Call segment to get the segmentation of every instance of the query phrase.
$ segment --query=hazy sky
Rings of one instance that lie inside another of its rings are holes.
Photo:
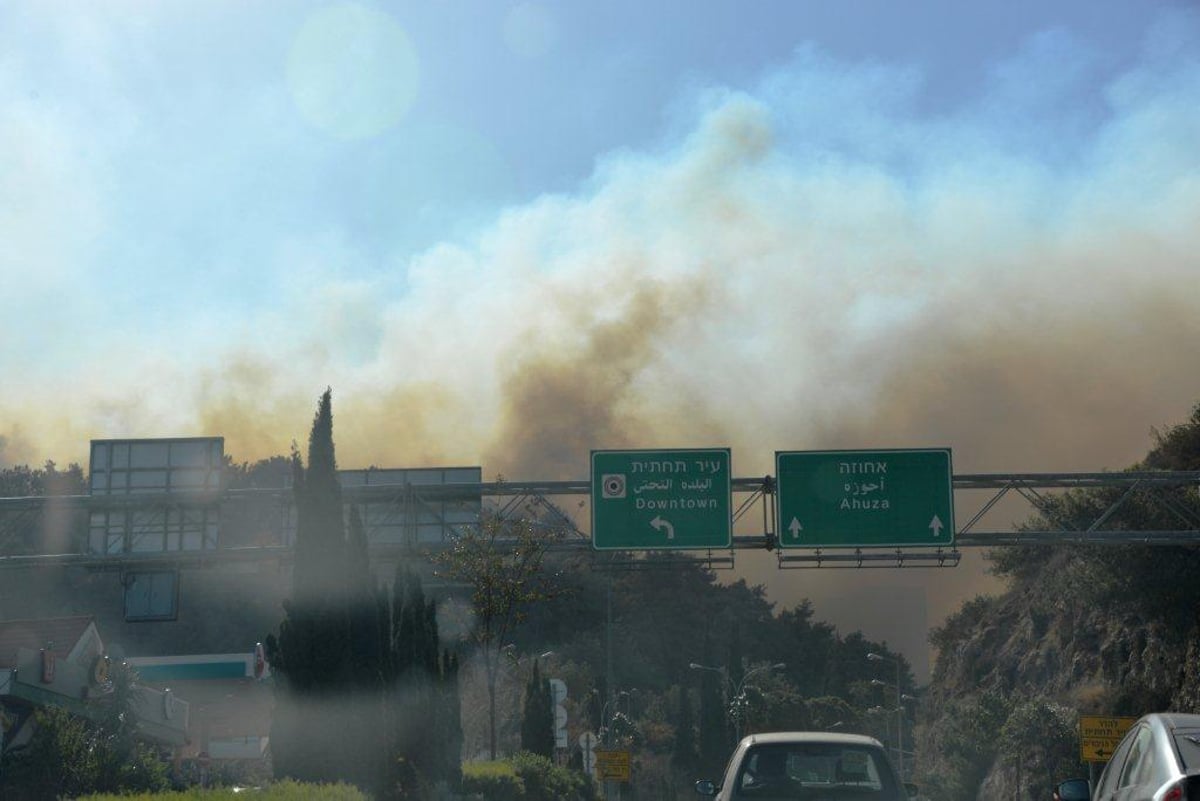
[[[1150,428],[1183,420],[1200,395],[1200,13],[1194,3],[1139,0],[986,3],[806,0],[739,2],[195,2],[2,0],[0,13],[0,464],[84,461],[90,437],[221,435],[237,460],[282,453],[305,436],[320,392],[332,385],[342,467],[477,464],[513,479],[585,478],[591,447],[731,446],[736,475],[770,473],[775,449],[951,445],[959,473],[1123,468],[1148,448]]]

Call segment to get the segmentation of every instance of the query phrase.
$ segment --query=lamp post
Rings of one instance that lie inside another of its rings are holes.
[[[891,663],[895,666],[895,679],[896,709],[898,720],[896,756],[897,754],[897,770],[903,782],[904,776],[903,725],[903,708],[900,669],[900,661],[871,651],[867,656],[868,661]],[[888,686],[885,682],[873,678],[870,683],[877,686]]]
[[[694,662],[689,664],[689,668],[693,670],[709,671],[718,673],[722,677],[726,698],[726,705],[735,725],[735,742],[741,740],[741,721],[749,704],[744,693],[748,687],[748,680],[756,674],[771,670],[778,670],[786,668],[786,663],[763,664],[746,672],[736,686],[730,678],[726,666],[714,667],[702,665]]]
[[[598,689],[594,688],[590,691],[600,706],[599,729],[596,734],[606,746],[611,744],[613,733],[613,722],[620,713],[619,704],[621,700],[626,700],[626,710],[624,715],[627,720],[632,720],[632,711],[630,705],[632,698],[630,692],[623,690],[616,692],[610,700],[603,699]]]
[[[870,716],[882,719],[884,726],[883,738],[891,749],[892,744],[890,722],[890,717],[893,710],[885,708],[880,705],[876,705],[865,710],[866,714]]]

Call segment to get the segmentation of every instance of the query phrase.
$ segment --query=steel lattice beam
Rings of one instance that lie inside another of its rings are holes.
[[[990,494],[957,530],[955,548],[779,550],[780,567],[831,566],[947,566],[958,563],[958,548],[1064,544],[1137,544],[1160,545],[1200,544],[1200,471],[1140,471],[1119,473],[956,474],[952,480],[957,509],[968,508],[967,497],[983,491]],[[100,568],[145,564],[202,565],[258,559],[289,560],[290,548],[283,544],[209,550],[102,556],[76,553],[14,554],[11,547],[19,533],[43,518],[50,504],[58,511],[85,513],[100,510],[148,511],[179,503],[181,497],[161,495],[79,496],[0,498],[0,567],[52,564],[69,564]],[[372,485],[348,487],[342,490],[347,503],[408,504],[408,508],[448,499],[476,496],[486,499],[492,513],[511,518],[531,503],[555,526],[566,529],[571,535],[556,547],[588,550],[591,538],[557,502],[564,497],[580,498],[580,506],[590,502],[591,481],[532,481],[412,486]],[[733,492],[741,498],[733,519],[745,522],[754,506],[762,507],[762,532],[737,535],[728,551],[698,552],[692,557],[715,566],[732,562],[733,552],[747,549],[775,550],[778,541],[774,517],[775,480],[770,476],[732,479]],[[186,498],[188,502],[217,503],[224,508],[247,504],[286,511],[293,499],[290,488],[230,490]],[[1087,519],[1064,519],[1058,515],[1054,499],[1065,491],[1112,490],[1112,501],[1097,505],[1095,492]],[[1053,526],[1034,530],[1013,526],[1010,514],[1002,527],[989,530],[983,523],[1006,502],[1019,499]],[[1135,500],[1176,525],[1143,530],[1118,525],[1120,516]],[[374,545],[371,552],[385,556],[414,546]]]

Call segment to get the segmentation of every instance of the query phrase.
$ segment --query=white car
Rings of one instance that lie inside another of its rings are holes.
[[[1141,717],[1130,729],[1115,750],[1094,788],[1089,790],[1086,780],[1078,779],[1061,783],[1055,790],[1055,797],[1061,801],[1192,801],[1200,798],[1200,714],[1155,713]]]
[[[695,788],[698,793],[724,801],[799,799],[806,801],[906,801],[917,788],[904,785],[889,760],[881,743],[867,736],[824,732],[773,732],[748,735],[737,746],[719,784],[711,780],[697,781]]]

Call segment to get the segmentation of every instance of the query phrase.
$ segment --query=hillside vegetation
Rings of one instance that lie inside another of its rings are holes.
[[[1053,781],[1088,772],[1080,763],[1076,727],[1079,714],[1137,716],[1158,710],[1200,711],[1200,550],[1196,546],[1072,545],[1010,547],[988,554],[993,570],[1009,580],[1005,594],[971,600],[930,635],[939,655],[920,717],[927,723],[918,730],[919,780],[930,797],[939,800],[1048,798]],[[1106,524],[1107,528],[1164,530],[1200,527],[1200,505],[1195,486],[1130,496]],[[1200,471],[1200,409],[1198,405],[1187,422],[1154,434],[1153,449],[1130,470]],[[1058,524],[1083,528],[1122,496],[1123,490],[1074,491],[1052,500],[1030,527]]]

